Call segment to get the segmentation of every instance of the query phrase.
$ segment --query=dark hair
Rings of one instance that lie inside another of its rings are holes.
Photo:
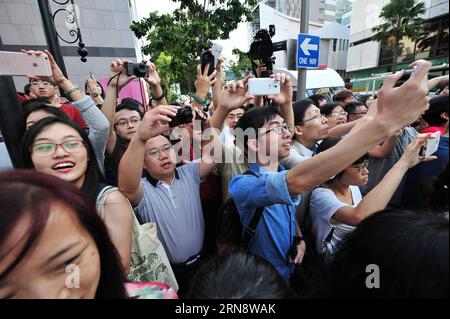
[[[251,129],[258,134],[260,128],[261,128],[267,123],[273,120],[277,115],[281,116],[277,108],[271,107],[260,107],[251,109],[243,114],[243,115],[239,120],[236,126],[236,129],[241,129],[244,133],[247,129]],[[244,154],[248,157],[248,136],[244,136],[243,146],[244,150]]]
[[[64,124],[76,130],[84,141],[87,149],[89,158],[85,174],[85,178],[81,189],[94,203],[96,200],[97,193],[100,182],[103,182],[103,176],[97,162],[95,153],[91,143],[85,131],[78,125],[72,121],[54,117],[49,117],[40,120],[27,130],[23,137],[21,145],[21,168],[35,169],[31,157],[31,153],[30,149],[33,144],[36,137],[44,128],[54,124]]]
[[[314,105],[320,108],[320,101],[324,101],[323,100],[327,101],[326,97],[320,94],[314,94],[316,95],[309,96],[308,99],[310,99]]]
[[[23,108],[31,108],[36,105],[38,105],[45,104],[50,105],[50,101],[48,99],[44,98],[36,98],[34,99],[30,99],[23,102],[22,105]]]
[[[121,100],[121,104],[124,104],[133,105],[139,108],[139,107],[143,107],[143,104],[137,100],[132,98],[125,98]]]
[[[367,107],[367,104],[366,104],[368,100],[368,99],[372,97],[372,95],[368,94],[366,95],[359,95],[358,97],[358,101],[362,103]]]
[[[345,111],[347,112],[349,116],[356,112],[356,108],[357,108],[361,106],[365,106],[362,102],[358,102],[354,101],[354,102],[347,103],[344,108]]]
[[[134,111],[138,112],[141,119],[142,119],[144,115],[141,110],[140,110],[138,105],[132,104],[127,102],[123,103],[122,101],[116,108],[116,113],[120,111],[125,109],[127,110]]]
[[[39,104],[36,102],[32,102],[34,103],[27,104],[25,103],[23,108],[24,110],[24,119],[26,120],[30,114],[36,111],[41,110],[51,114],[58,118],[59,118],[70,121],[70,119],[65,112],[60,109],[50,105],[46,104]]]
[[[343,90],[334,95],[333,100],[335,102],[343,102],[347,99],[353,96],[353,92],[350,90]]]
[[[338,107],[342,107],[341,104],[333,102],[334,103],[328,103],[324,105],[320,108],[321,114],[326,115],[324,116],[329,116],[334,110],[334,109]]]
[[[449,222],[443,218],[426,212],[408,212],[389,210],[385,210],[372,215],[361,222],[354,231],[347,235],[334,256],[327,273],[322,276],[323,280],[314,296],[318,297],[347,298],[448,298],[449,292]],[[374,270],[367,268],[370,264],[379,269],[380,287],[369,289],[367,282],[372,282],[369,277]]]
[[[105,92],[102,84],[98,81],[96,81],[97,85],[101,88],[101,91],[100,96],[103,98],[101,99],[105,99]],[[91,95],[87,93],[88,85],[87,81],[85,81],[85,89],[86,95]]]
[[[315,105],[313,101],[309,99],[305,99],[294,103],[293,107],[294,117],[294,121],[295,125],[302,125],[305,115],[306,112],[311,105]]]
[[[429,177],[424,180],[419,186],[419,190],[423,195],[426,202],[428,208],[431,212],[439,214],[444,213],[449,211],[449,205],[448,201],[449,189],[448,191],[449,183],[449,166],[448,161],[442,172],[437,176]]]
[[[31,94],[30,93],[31,84],[29,83],[25,85],[23,91],[24,89],[24,94],[27,95]]]
[[[24,247],[17,257],[0,276],[0,280],[4,278],[15,269],[34,248],[37,241],[42,234],[49,219],[51,206],[58,202],[63,204],[72,210],[80,223],[94,240],[100,255],[100,279],[95,298],[127,298],[124,286],[124,271],[118,253],[109,236],[105,224],[96,212],[95,208],[82,192],[70,184],[56,177],[46,174],[31,170],[17,170],[0,173],[0,245],[4,244],[11,232],[24,215],[29,215],[32,219],[25,241]]]
[[[435,97],[430,100],[430,106],[429,108],[422,117],[430,126],[443,126],[447,121],[441,117],[441,113],[449,113],[449,95],[440,95],[442,96]]]
[[[273,266],[262,258],[244,250],[232,250],[223,253],[217,256],[202,266],[194,277],[192,285],[188,294],[189,298],[196,299],[281,299],[290,297],[291,293],[287,287],[284,281]]]
[[[343,138],[341,137],[328,137],[321,142],[317,149],[316,154],[317,155],[331,148],[336,146]],[[356,165],[360,164],[369,159],[369,156],[367,152],[366,154],[361,157],[352,164],[352,165]],[[332,179],[330,181],[334,180],[335,179],[340,179],[343,175],[344,171],[343,171],[338,174]]]

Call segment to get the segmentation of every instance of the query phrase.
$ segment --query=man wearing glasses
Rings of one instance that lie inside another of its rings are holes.
[[[295,128],[294,126],[295,135],[289,157],[283,159],[281,163],[285,168],[290,169],[297,164],[313,156],[317,147],[317,143],[327,137],[329,132],[328,119],[323,115],[321,115],[320,109],[314,105],[312,100],[307,99],[295,103],[293,107],[294,111]]]
[[[339,144],[296,165],[289,172],[279,165],[281,160],[289,156],[292,144],[290,128],[276,110],[269,108],[253,109],[243,115],[235,129],[243,132],[253,130],[256,135],[236,139],[239,146],[243,149],[251,169],[258,176],[248,175],[235,176],[228,189],[236,204],[243,228],[246,229],[258,208],[265,207],[249,246],[249,250],[265,259],[273,265],[286,282],[290,282],[294,269],[294,265],[302,262],[306,246],[301,236],[300,230],[296,222],[295,210],[300,201],[300,194],[310,191],[345,169],[383,140],[393,135],[398,130],[409,124],[428,107],[428,88],[425,79],[431,64],[425,61],[417,61],[412,66],[417,65],[417,70],[404,86],[394,89],[395,84],[403,72],[387,77],[381,90],[379,98],[375,103],[378,110],[376,115],[362,119]]]
[[[353,102],[347,103],[344,108],[344,110],[348,113],[347,122],[352,122],[362,118],[366,115],[367,115],[368,110],[364,104],[360,102],[354,101]]]
[[[117,185],[118,171],[120,161],[136,131],[138,130],[143,114],[137,106],[128,102],[123,102],[117,106],[114,116],[114,122],[113,127],[110,132],[106,149],[106,174],[108,182],[113,185]]]

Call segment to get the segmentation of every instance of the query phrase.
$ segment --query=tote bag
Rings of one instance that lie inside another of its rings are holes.
[[[179,287],[164,248],[157,236],[157,227],[156,223],[148,223],[141,225],[133,212],[133,232],[130,271],[127,278],[131,282],[157,282],[164,283],[171,286],[177,292]],[[96,208],[100,217],[104,220],[105,212],[104,208],[106,199],[111,192],[118,191],[118,187],[107,186],[101,190],[97,198]],[[130,211],[132,209],[130,204]]]

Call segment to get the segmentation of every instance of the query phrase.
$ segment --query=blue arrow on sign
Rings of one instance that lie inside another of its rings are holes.
[[[297,68],[317,68],[319,64],[320,41],[320,37],[304,34],[299,34],[298,38],[297,55]]]

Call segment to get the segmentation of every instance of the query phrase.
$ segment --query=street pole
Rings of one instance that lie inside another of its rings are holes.
[[[302,0],[301,5],[301,14],[300,29],[300,33],[308,34],[309,30],[309,0]],[[298,71],[297,95],[297,101],[300,101],[304,99],[306,95],[306,83],[307,69],[303,68],[299,68]],[[301,44],[298,44],[298,48],[299,46]]]
[[[52,15],[51,9],[48,0],[37,0],[38,5],[42,21],[42,23],[47,43],[50,52],[54,57],[58,65],[66,78],[67,78],[67,73],[62,53],[61,54],[60,46],[55,25],[53,20]]]
[[[20,162],[20,148],[22,136],[25,130],[25,126],[23,118],[23,111],[18,99],[17,94],[13,80],[11,76],[0,76],[0,129],[9,154],[9,156],[14,167],[18,167]],[[0,51],[3,51],[3,45],[0,35]]]

